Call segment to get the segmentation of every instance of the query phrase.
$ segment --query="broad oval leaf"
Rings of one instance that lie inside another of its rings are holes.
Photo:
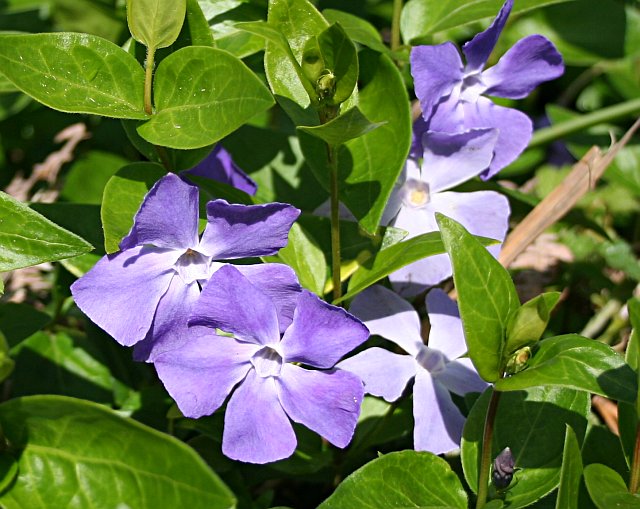
[[[521,391],[501,394],[494,426],[491,456],[492,460],[506,447],[510,447],[515,459],[516,473],[504,496],[505,506],[515,509],[531,504],[556,488],[559,482],[566,425],[571,426],[580,441],[584,438],[591,399],[587,393],[556,387],[543,387]],[[478,400],[472,409],[465,424],[461,446],[462,462],[465,478],[473,491],[477,493],[479,456],[481,449],[485,418],[492,389],[488,389]]]
[[[127,19],[130,31],[134,39],[152,49],[163,48],[172,44],[178,37],[185,18],[186,8],[186,0],[127,0]]]
[[[455,286],[458,293],[458,302],[470,358],[482,378],[489,382],[499,380],[503,372],[507,326],[510,315],[521,306],[515,287],[507,270],[461,225],[455,221],[440,214],[436,214],[443,241],[452,263]]]
[[[91,251],[93,246],[80,237],[62,228],[7,194],[0,191],[0,271],[6,271],[38,264],[48,261],[54,261],[72,257]]]
[[[385,124],[385,122],[372,123],[362,113],[357,106],[356,106],[328,122],[318,126],[299,126],[298,129],[322,140],[332,146],[338,146],[348,141],[359,137]]]
[[[11,488],[0,496],[0,503],[7,509],[44,509],[70,507],[112,508],[119,507],[186,507],[193,509],[225,509],[235,507],[235,499],[227,487],[193,450],[178,440],[130,419],[124,418],[103,406],[86,401],[60,396],[34,396],[14,399],[0,406],[0,421],[5,435],[9,442],[9,452],[18,457],[19,474]]]
[[[504,354],[508,355],[520,348],[534,343],[539,340],[546,328],[549,321],[551,312],[557,303],[560,296],[560,292],[548,292],[537,296],[520,306],[510,317],[507,329],[507,340]]]
[[[605,344],[573,334],[546,339],[540,342],[525,370],[496,382],[496,389],[502,391],[514,391],[536,386],[561,386],[594,393],[620,401],[635,403],[638,389],[636,374],[624,361],[623,357]]]
[[[153,144],[180,149],[195,149],[214,143],[233,131],[257,114],[271,107],[274,102],[272,96],[256,75],[241,61],[227,52],[213,48],[190,46],[182,49],[165,58],[159,65],[154,78],[154,96],[156,113],[150,120],[139,127],[138,132],[145,139]]]
[[[331,23],[339,22],[345,31],[353,41],[366,46],[376,51],[384,53],[391,51],[383,44],[382,39],[377,29],[369,22],[359,17],[349,13],[332,9],[326,9],[322,11],[323,16]]]
[[[331,496],[320,505],[317,509],[341,509],[348,508],[369,509],[381,509],[414,507],[418,508],[463,509],[467,508],[467,497],[460,481],[445,460],[430,453],[408,450],[384,455],[370,462],[353,473],[342,482]]]
[[[45,105],[57,110],[74,113],[87,113],[119,118],[147,119],[143,105],[144,71],[135,58],[113,43],[94,35],[74,33],[56,33],[49,34],[0,35],[0,68],[5,75],[17,88]]]
[[[585,484],[593,502],[594,502],[598,509],[640,509],[640,494],[630,494],[622,477],[614,470],[604,465],[595,463],[587,466],[584,471]]]

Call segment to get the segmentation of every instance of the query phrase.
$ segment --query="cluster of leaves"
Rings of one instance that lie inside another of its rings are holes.
[[[629,321],[616,315],[639,281],[637,213],[640,201],[640,153],[637,143],[626,146],[605,175],[606,183],[585,198],[554,230],[573,252],[574,262],[549,279],[522,305],[510,274],[457,222],[439,216],[441,234],[424,234],[405,241],[400,230],[379,226],[387,201],[405,162],[411,141],[410,79],[407,64],[410,45],[468,39],[470,27],[499,11],[501,0],[410,0],[393,15],[392,1],[348,2],[293,0],[129,0],[127,8],[111,0],[9,0],[0,10],[0,107],[1,181],[3,185],[53,152],[52,135],[79,118],[89,126],[91,139],[81,144],[79,157],[63,169],[59,202],[26,204],[0,192],[0,272],[60,260],[49,274],[50,290],[20,303],[0,304],[0,366],[4,401],[0,406],[0,504],[4,507],[152,507],[265,508],[280,504],[296,507],[463,507],[487,497],[487,462],[508,446],[514,453],[516,472],[507,489],[489,489],[487,507],[639,507],[637,454],[639,347],[636,333],[631,334],[624,357],[605,344],[618,342],[630,329]],[[482,378],[494,385],[478,398],[455,401],[466,417],[459,459],[410,450],[412,421],[406,398],[393,405],[367,396],[351,447],[341,452],[297,425],[298,448],[291,458],[261,468],[232,461],[221,455],[222,413],[192,421],[181,416],[149,365],[137,363],[75,308],[68,288],[104,255],[117,251],[146,193],[166,172],[190,169],[207,155],[220,142],[259,185],[254,197],[219,182],[194,177],[205,202],[214,197],[238,203],[288,202],[304,211],[290,233],[288,246],[264,262],[283,262],[295,270],[302,286],[323,297],[342,284],[347,291],[334,302],[345,302],[408,263],[446,251],[451,259],[469,355]],[[499,175],[520,184],[535,176],[530,195],[489,182],[471,181],[462,188],[499,190],[510,198],[516,223],[567,174],[551,164],[570,162],[623,128],[614,123],[639,111],[640,9],[619,0],[516,0],[513,20],[505,31],[504,47],[531,33],[543,33],[559,47],[569,68],[566,77],[520,106],[553,124],[537,132],[525,154]],[[340,198],[358,222],[340,221],[342,262],[332,276],[330,220],[310,214],[332,193],[331,167],[335,169]],[[590,393],[619,401],[619,439],[593,418]],[[407,46],[386,45],[379,33],[391,25]],[[627,311],[635,332],[640,326],[640,303],[631,299]],[[497,403],[492,439],[486,448],[485,419]],[[541,287],[569,290],[553,316],[561,294]],[[548,150],[547,144],[562,138],[566,143]]]

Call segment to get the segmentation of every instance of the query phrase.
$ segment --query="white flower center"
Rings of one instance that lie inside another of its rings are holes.
[[[443,372],[447,363],[447,359],[440,351],[427,346],[423,346],[416,357],[417,363],[433,375]]]
[[[210,258],[192,249],[187,249],[174,264],[174,268],[185,284],[190,284],[197,280],[206,280],[209,276],[209,272]]]
[[[423,181],[415,179],[408,179],[402,187],[402,199],[405,206],[413,208],[422,208],[430,202],[430,196],[429,185]]]
[[[283,361],[282,357],[273,347],[266,346],[255,353],[251,359],[251,361],[258,375],[263,378],[271,376],[278,377],[280,373]]]
[[[481,72],[476,71],[476,72],[465,75],[462,82],[460,93],[460,100],[475,103],[480,95],[486,90],[486,86],[482,80]]]

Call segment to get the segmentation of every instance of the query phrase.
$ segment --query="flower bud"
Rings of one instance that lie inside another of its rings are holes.
[[[500,490],[508,487],[512,480],[515,469],[515,462],[511,451],[509,447],[507,447],[501,451],[495,459],[493,465],[492,480],[495,487]]]

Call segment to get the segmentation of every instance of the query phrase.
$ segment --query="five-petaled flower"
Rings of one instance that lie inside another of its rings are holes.
[[[401,347],[409,355],[399,354],[377,347],[370,348],[339,363],[338,368],[354,372],[364,381],[366,393],[381,397],[390,402],[398,399],[411,379],[416,379],[413,386],[414,448],[439,454],[454,450],[459,447],[464,421],[464,417],[453,401],[449,391],[461,395],[471,392],[482,392],[488,385],[479,377],[469,358],[461,358],[467,349],[457,307],[442,290],[434,289],[425,298],[431,327],[428,344],[424,344],[421,337],[421,324],[418,314],[409,303],[391,291],[381,286],[375,286],[367,289],[354,299],[350,311],[364,322],[372,334],[380,335]]]
[[[268,296],[245,277],[234,266],[228,265],[216,271],[204,288],[190,319],[190,338],[180,349],[159,354],[154,361],[158,375],[184,415],[193,418],[211,414],[222,405],[230,393],[225,415],[222,450],[230,458],[253,463],[264,463],[286,458],[294,452],[297,442],[289,419],[302,424],[319,434],[338,447],[345,447],[351,440],[359,413],[363,392],[362,382],[356,375],[333,367],[338,359],[368,339],[369,332],[361,322],[341,308],[328,304],[306,290],[294,293],[297,300],[293,319],[282,314],[277,302],[283,295]],[[216,335],[216,329],[232,333],[233,337]],[[306,369],[297,364],[307,365],[317,369]]]

